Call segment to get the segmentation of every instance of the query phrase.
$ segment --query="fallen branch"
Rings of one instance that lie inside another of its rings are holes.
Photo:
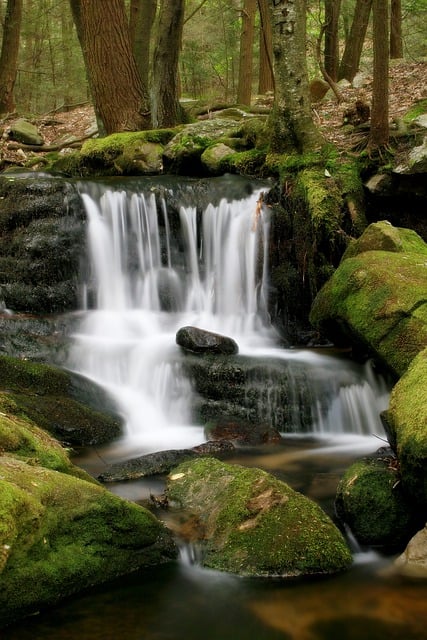
[[[48,145],[30,145],[23,143],[14,142],[10,142],[7,146],[7,150],[16,150],[21,149],[25,151],[30,151],[43,153],[44,152],[48,152],[57,151],[61,150],[65,148],[79,148],[84,141],[94,136],[98,132],[94,132],[81,138],[60,143]]]

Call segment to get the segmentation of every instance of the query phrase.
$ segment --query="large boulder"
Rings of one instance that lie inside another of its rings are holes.
[[[0,626],[49,606],[74,593],[146,566],[161,563],[176,556],[175,548],[163,526],[150,512],[135,504],[124,501],[96,484],[13,457],[2,455],[0,461]]]
[[[384,413],[384,421],[390,442],[396,452],[399,461],[402,486],[420,514],[427,520],[427,347],[414,359],[409,368],[395,386],[392,391],[388,410]]]
[[[181,536],[184,528],[190,540],[201,545],[202,565],[244,576],[279,576],[283,577],[318,574],[331,574],[348,568],[352,561],[350,552],[342,535],[327,515],[313,502],[262,470],[226,464],[211,458],[201,458],[185,462],[173,470],[168,480],[167,493],[170,504],[178,506],[185,514],[180,513]]]
[[[192,326],[186,326],[179,329],[176,335],[176,343],[184,349],[194,353],[207,354],[236,354],[238,351],[238,345],[232,338],[196,327]]]
[[[427,245],[413,230],[396,228],[387,222],[379,222],[369,226],[359,239],[349,246],[338,268],[316,297],[310,316],[311,321],[337,344],[349,343],[358,344],[361,349],[379,359],[396,375],[400,376],[405,372],[413,358],[427,345]]]
[[[403,553],[396,559],[395,566],[399,573],[415,578],[427,578],[427,525],[416,533],[414,537],[411,539]]]

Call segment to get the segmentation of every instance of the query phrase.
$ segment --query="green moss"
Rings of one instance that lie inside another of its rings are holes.
[[[406,124],[410,124],[420,115],[427,113],[427,97],[419,100],[404,114],[403,119]]]
[[[392,433],[392,438],[395,443],[398,457],[400,462],[403,486],[421,511],[427,513],[427,347],[417,355],[406,372],[394,387],[391,396],[386,418]]]
[[[341,194],[335,181],[325,176],[325,173],[316,169],[305,169],[299,172],[296,180],[295,191],[296,197],[300,197],[306,202],[315,233],[322,231],[326,236],[333,237],[340,228],[342,219],[341,204]]]
[[[328,573],[345,569],[351,562],[351,556],[341,535],[330,520],[317,505],[262,470],[225,464],[213,459],[204,458],[184,463],[172,472],[168,488],[170,501],[179,503],[186,511],[196,515],[201,524],[199,534],[204,541],[203,561],[206,566],[243,575],[274,575],[289,576]]]
[[[1,490],[0,495],[0,548],[4,549],[2,570],[0,574],[0,622],[6,621],[52,603],[74,592],[168,557],[167,546],[160,543],[164,529],[153,515],[141,507],[124,501],[96,485],[50,470],[31,466],[12,458],[0,457]]]
[[[259,176],[263,169],[265,157],[265,152],[257,149],[253,149],[249,150],[230,154],[220,161],[220,168],[221,172],[237,173],[241,175],[253,176],[255,175]]]
[[[392,458],[386,459],[366,459],[351,465],[338,485],[337,492],[336,506],[338,515],[347,523],[360,544],[378,547],[393,553],[402,550],[414,532],[415,521],[402,489],[399,472]]]

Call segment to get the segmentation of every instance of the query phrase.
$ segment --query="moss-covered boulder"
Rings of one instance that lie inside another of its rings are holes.
[[[76,592],[140,568],[169,560],[175,556],[175,548],[160,522],[149,512],[135,504],[129,503],[108,492],[99,485],[2,454],[0,463],[0,626],[52,604]]]
[[[400,465],[402,480],[402,486],[421,514],[427,519],[427,347],[414,359],[409,368],[392,390],[389,407],[384,416],[385,425],[388,432],[389,439],[397,454]]]
[[[16,407],[16,411],[26,416],[36,424],[66,443],[76,445],[87,445],[104,443],[119,437],[122,432],[122,421],[103,389],[85,377],[45,364],[25,361],[7,356],[0,356],[0,390],[2,398],[8,398]]]
[[[211,458],[202,458],[185,462],[172,471],[169,477],[167,490],[170,503],[182,508],[185,514],[183,519],[187,534],[191,523],[190,540],[200,543],[202,550],[202,563],[208,567],[245,576],[292,576],[334,573],[348,568],[351,563],[351,554],[341,534],[326,514],[314,503],[285,484],[262,470],[226,464]]]
[[[340,482],[337,489],[336,506],[337,514],[349,527],[360,544],[379,548],[388,552],[401,551],[416,529],[415,518],[403,491],[398,468],[395,457],[386,457],[360,460],[349,467]]]
[[[404,373],[412,360],[427,344],[427,245],[416,233],[409,229],[395,228],[387,222],[379,222],[369,226],[360,238],[352,243],[344,255],[338,268],[315,298],[310,317],[311,321],[335,343],[349,342],[358,345],[365,351],[381,360],[397,377]]]

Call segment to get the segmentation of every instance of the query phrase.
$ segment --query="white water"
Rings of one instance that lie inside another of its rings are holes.
[[[289,362],[306,363],[309,397],[302,400],[311,404],[311,430],[318,434],[354,434],[358,436],[382,432],[378,414],[387,404],[387,390],[368,367],[363,376],[356,367],[341,360],[306,351],[283,350],[275,347],[275,335],[268,323],[264,299],[268,280],[266,252],[269,235],[268,210],[263,207],[260,216],[256,215],[260,190],[241,200],[229,202],[223,199],[218,206],[208,205],[200,219],[195,206],[181,207],[179,215],[182,243],[181,252],[174,246],[164,202],[158,205],[153,193],[129,193],[122,191],[105,190],[101,197],[91,197],[87,192],[82,195],[88,218],[88,244],[90,255],[90,278],[83,289],[95,298],[93,310],[85,310],[70,355],[70,366],[105,386],[115,398],[126,422],[125,446],[146,451],[192,446],[204,440],[202,426],[191,424],[190,413],[192,390],[189,381],[182,376],[177,360],[176,331],[184,325],[193,325],[233,337],[239,344],[240,353],[255,356],[281,358]],[[272,398],[271,408],[267,407],[266,414],[275,412],[274,392],[265,381],[265,395]],[[294,415],[295,430],[299,430],[299,417]],[[297,381],[293,393],[297,397],[300,392]]]

